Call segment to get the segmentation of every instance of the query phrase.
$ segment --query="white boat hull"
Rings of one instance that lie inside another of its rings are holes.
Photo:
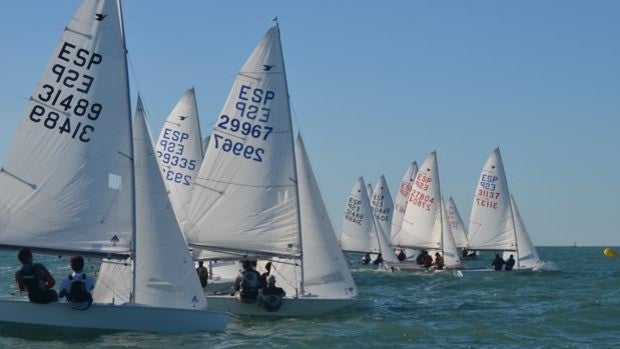
[[[0,322],[16,324],[22,324],[86,329],[158,332],[168,332],[223,331],[229,322],[229,315],[224,313],[205,310],[197,310],[154,307],[139,305],[121,305],[93,304],[89,309],[82,311],[73,309],[66,303],[35,304],[25,300],[7,299],[0,299]]]
[[[227,279],[221,279],[217,280],[209,280],[207,284],[204,288],[204,294],[217,294],[230,293],[233,289],[234,283],[234,279],[231,280]]]
[[[281,307],[278,311],[272,312],[265,311],[257,302],[252,304],[246,304],[239,301],[236,296],[224,295],[207,295],[207,301],[209,310],[221,312],[227,312],[236,315],[263,316],[270,317],[309,317],[329,314],[358,304],[362,301],[358,299],[332,299],[313,297],[291,298],[285,298]]]

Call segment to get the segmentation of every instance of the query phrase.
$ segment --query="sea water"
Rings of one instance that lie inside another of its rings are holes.
[[[173,335],[127,332],[87,332],[83,334],[18,326],[0,325],[0,348],[16,347],[39,348],[184,348],[366,348],[461,347],[515,348],[532,347],[557,348],[607,348],[620,347],[620,258],[603,257],[601,247],[539,247],[541,259],[553,262],[559,270],[529,273],[495,272],[464,272],[462,278],[451,272],[436,273],[382,272],[360,267],[357,255],[348,255],[361,298],[367,300],[362,307],[322,317],[302,319],[232,318],[225,333],[198,333]],[[13,278],[18,266],[15,253],[1,252],[0,257],[0,294],[4,297],[18,297]],[[69,273],[67,259],[36,256],[37,261],[45,263],[58,281]],[[476,260],[464,262],[467,268],[488,267],[492,258],[492,253],[486,253]],[[90,273],[94,274],[97,266],[89,264]]]

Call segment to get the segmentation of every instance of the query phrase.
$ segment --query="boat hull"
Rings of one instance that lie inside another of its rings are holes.
[[[73,309],[66,303],[35,304],[25,300],[3,299],[0,303],[0,322],[4,323],[49,326],[67,328],[93,329],[100,330],[162,332],[187,332],[206,331],[210,332],[223,331],[229,322],[229,315],[224,313],[205,310],[177,309],[145,306],[141,305],[121,305],[93,304],[89,309],[82,311]]]
[[[325,315],[332,313],[351,307],[360,303],[360,299],[331,299],[314,297],[292,298],[285,298],[281,307],[278,311],[272,312],[265,311],[257,302],[252,304],[246,304],[239,301],[236,296],[224,295],[207,295],[207,301],[209,310],[221,312],[227,312],[236,315],[261,316],[270,317],[308,317]]]

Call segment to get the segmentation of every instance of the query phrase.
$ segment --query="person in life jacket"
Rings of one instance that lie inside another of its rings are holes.
[[[501,271],[503,266],[505,263],[505,261],[498,255],[500,254],[496,254],[495,257],[492,262],[491,265],[495,271]]]
[[[384,258],[383,260],[382,255],[383,254],[379,253],[376,258],[373,262],[374,265],[378,265],[384,262]]]
[[[396,254],[397,259],[401,262],[405,261],[407,257],[405,253],[401,248]]]
[[[261,276],[261,288],[266,288],[268,285],[268,278],[270,274],[272,266],[272,264],[271,262],[267,262],[265,265],[266,272],[262,273]]]
[[[438,270],[442,270],[444,267],[444,260],[440,254],[438,253],[440,252],[436,252],[435,255],[435,259],[433,263],[433,264]]]
[[[55,281],[47,269],[40,263],[33,263],[33,259],[31,250],[27,248],[22,248],[18,254],[18,260],[23,264],[20,270],[15,273],[15,278],[19,292],[27,291],[30,302],[35,303],[45,304],[58,301],[58,295],[54,289]]]
[[[366,264],[370,263],[371,259],[370,253],[366,253],[362,259],[361,260],[362,264],[366,265]]]
[[[508,259],[505,263],[505,271],[511,271],[513,268],[516,262],[513,255],[511,254]]]
[[[286,292],[281,288],[275,286],[276,280],[275,275],[270,275],[267,280],[267,286],[262,290],[261,297],[261,304],[264,310],[271,312],[279,310],[282,305]]]
[[[199,265],[196,271],[198,275],[201,285],[203,288],[207,286],[209,276],[209,272],[207,268],[204,266],[204,262],[199,260],[198,265]]]
[[[94,287],[94,281],[92,277],[83,273],[84,261],[83,257],[79,256],[75,256],[71,258],[70,262],[72,273],[62,280],[61,285],[60,298],[66,297],[67,301],[73,309],[84,310],[89,308],[93,301],[91,293]]]
[[[234,287],[237,292],[237,296],[240,301],[244,303],[254,303],[257,299],[261,285],[260,278],[260,274],[255,270],[253,268],[252,261],[246,260],[242,262],[243,269],[240,274],[235,281]]]

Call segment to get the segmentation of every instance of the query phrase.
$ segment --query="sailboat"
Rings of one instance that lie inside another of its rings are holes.
[[[0,322],[78,328],[174,332],[223,330],[229,321],[228,314],[207,311],[190,255],[168,200],[144,119],[137,113],[134,127],[131,118],[125,43],[120,2],[115,0],[84,1],[66,28],[29,102],[0,175],[0,187],[4,193],[0,200],[0,247],[11,249],[29,247],[35,252],[59,255],[80,255],[98,258],[132,259],[130,298],[126,304],[94,304],[86,311],[77,311],[64,303],[34,304],[22,299],[0,299]]]
[[[516,262],[515,269],[530,269],[534,266],[529,263],[525,263],[526,267],[521,266],[521,253],[532,259],[534,249],[516,209],[511,201],[507,180],[499,148],[495,148],[489,157],[482,170],[474,196],[469,225],[469,249],[478,250],[503,251],[509,254],[516,254]],[[524,250],[518,245],[522,243],[526,245]],[[537,254],[534,260],[538,261]]]
[[[401,229],[395,236],[395,246],[401,248],[421,249],[439,252],[444,258],[445,268],[457,268],[460,264],[458,257],[448,260],[446,250],[450,255],[452,250],[456,250],[445,212],[445,208],[442,202],[437,161],[436,153],[432,151],[421,165],[416,175],[415,180],[411,189]],[[400,269],[420,269],[418,265],[402,264]]]
[[[170,201],[182,228],[186,218],[194,177],[198,174],[204,155],[202,144],[202,139],[194,87],[185,92],[168,116],[163,126],[156,144],[156,152],[162,168],[162,175],[169,191]]]
[[[371,206],[370,200],[365,189],[366,186],[362,177],[358,177],[348,196],[345,206],[345,212],[340,235],[340,241],[341,249],[346,252],[381,254],[384,261],[383,267],[390,269],[398,263],[390,246],[385,233],[375,218]]]
[[[393,216],[389,242],[391,246],[395,246],[395,237],[401,229],[403,219],[406,209],[410,192],[418,170],[417,163],[414,161],[409,165],[402,178],[394,202]],[[411,249],[403,249],[407,257],[414,256],[417,252]]]
[[[455,244],[457,248],[463,249],[463,253],[467,253],[468,241],[467,233],[463,222],[456,205],[452,197],[450,197],[446,204],[447,206],[447,213],[448,215],[450,228],[455,241]],[[472,257],[476,256],[476,252],[471,252],[465,257]]]
[[[386,241],[389,245],[393,214],[393,206],[394,206],[385,177],[382,174],[376,181],[370,197],[372,211],[377,222],[381,227],[381,229],[386,237]]]
[[[169,114],[160,132],[156,145],[157,156],[162,168],[162,174],[168,189],[169,197],[181,228],[184,225],[189,207],[194,180],[201,166],[204,156],[204,150],[208,141],[208,137],[202,138],[195,92],[194,87],[187,90]],[[208,265],[210,278],[204,292],[208,293],[225,290],[229,290],[238,273],[238,265],[233,261],[217,261],[209,260]]]
[[[342,256],[332,251],[337,245],[318,191],[306,157],[295,153],[287,85],[278,24],[269,29],[236,77],[227,100],[213,129],[203,164],[195,180],[191,204],[185,227],[186,237],[191,248],[205,252],[201,255],[207,259],[210,253],[236,255],[238,259],[287,260],[298,270],[299,277],[295,282],[294,292],[290,292],[278,312],[268,312],[258,305],[241,303],[235,297],[227,295],[207,295],[210,309],[225,310],[234,314],[277,316],[307,316],[325,314],[356,303],[357,291]],[[313,270],[323,270],[313,262],[328,264],[332,274],[310,279]],[[314,287],[331,289],[335,292],[318,292]],[[319,257],[331,250],[330,258]]]

